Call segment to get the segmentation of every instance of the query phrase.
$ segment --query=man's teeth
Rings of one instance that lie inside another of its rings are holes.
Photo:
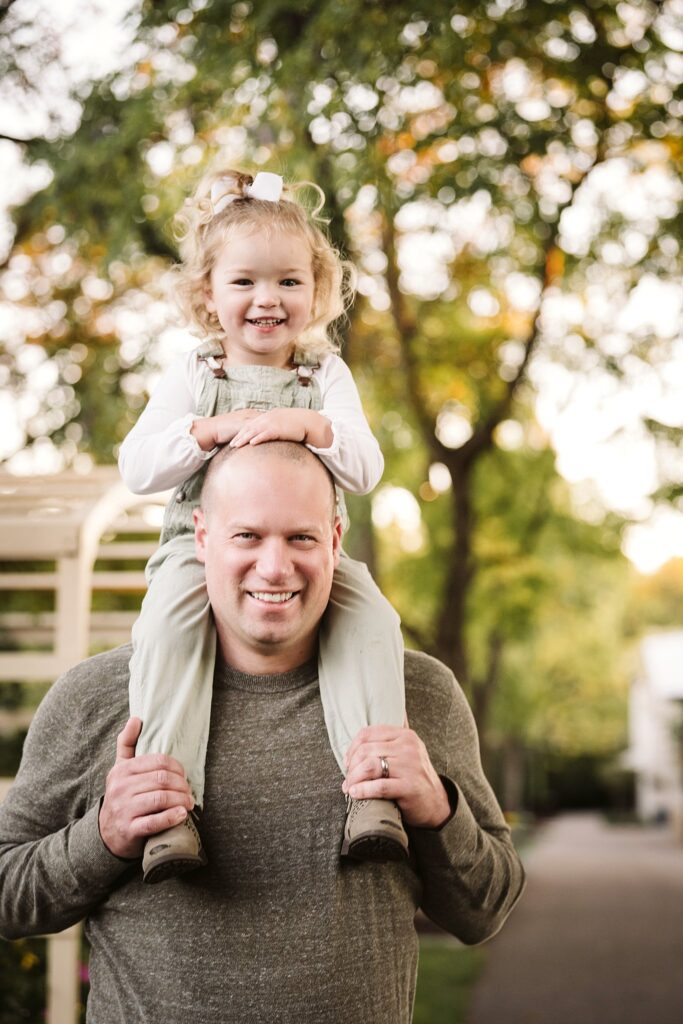
[[[250,592],[252,597],[258,600],[270,603],[281,603],[287,601],[292,597],[294,592],[280,592],[276,593],[268,592]]]

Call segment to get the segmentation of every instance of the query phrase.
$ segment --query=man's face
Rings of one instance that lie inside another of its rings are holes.
[[[210,508],[195,513],[197,558],[205,564],[207,586],[224,658],[233,667],[250,673],[286,671],[303,663],[315,654],[318,625],[329,599],[333,572],[339,561],[341,542],[340,520],[330,521],[330,484],[322,465],[288,461],[275,453],[243,448],[222,465],[212,483]]]

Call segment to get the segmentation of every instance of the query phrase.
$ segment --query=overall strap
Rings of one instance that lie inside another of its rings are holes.
[[[227,376],[223,364],[225,357],[225,353],[220,343],[217,339],[210,339],[202,344],[197,348],[197,358],[205,362],[207,366],[216,378],[223,379]]]
[[[319,360],[316,356],[309,354],[302,350],[296,349],[292,358],[293,367],[295,368],[299,384],[304,387],[309,387],[312,381],[314,371],[319,368],[320,364]]]

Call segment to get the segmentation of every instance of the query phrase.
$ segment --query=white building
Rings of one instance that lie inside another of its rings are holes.
[[[636,811],[641,820],[649,821],[664,820],[671,822],[678,831],[683,831],[683,749],[680,731],[683,726],[683,629],[648,635],[640,643],[638,672],[631,688],[629,706],[629,749],[624,760],[636,775]]]

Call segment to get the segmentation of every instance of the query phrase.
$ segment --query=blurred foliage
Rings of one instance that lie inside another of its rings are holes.
[[[655,573],[645,576],[637,576],[632,583],[627,618],[627,628],[632,634],[637,635],[650,628],[683,628],[683,558],[671,559]]]
[[[132,5],[130,54],[119,71],[75,89],[81,120],[74,134],[27,139],[26,161],[45,172],[45,186],[14,211],[15,237],[0,277],[0,295],[15,311],[0,376],[20,401],[28,446],[53,447],[64,465],[113,459],[163,361],[174,316],[164,299],[164,270],[176,257],[170,219],[201,172],[214,163],[283,171],[288,178],[316,180],[326,191],[331,234],[360,267],[360,294],[347,327],[345,351],[386,456],[385,486],[372,507],[378,521],[385,494],[397,500],[373,533],[368,504],[356,503],[350,546],[377,567],[382,584],[403,615],[407,639],[449,663],[471,696],[485,739],[497,743],[503,733],[568,752],[613,748],[622,736],[625,675],[622,652],[626,566],[618,551],[622,524],[614,516],[580,518],[532,412],[535,394],[552,371],[574,380],[609,379],[624,387],[666,365],[673,341],[645,322],[629,333],[618,317],[645,276],[667,283],[680,277],[681,57],[676,50],[676,3],[644,0],[433,2],[421,10],[406,2],[307,0],[301,3],[147,0]],[[21,0],[0,23],[0,57],[12,76],[29,55],[12,45],[24,29]],[[663,499],[677,498],[677,466],[663,459],[660,486]],[[662,445],[672,444],[671,424],[650,417],[642,423]]]
[[[483,970],[486,954],[482,949],[455,945],[452,940],[427,937],[422,937],[420,945],[419,967],[413,1018],[413,1024],[464,1024],[472,988]]]
[[[30,1024],[36,1024],[44,1018],[45,1007],[46,944],[45,939],[30,938],[7,942],[0,940],[0,992],[2,996],[0,1003],[0,1024],[19,1024],[24,1021]]]
[[[42,938],[29,938],[10,941],[0,940],[0,1024],[41,1024],[45,1019],[47,961],[46,939]],[[88,969],[89,949],[83,940],[81,952],[80,977],[80,999],[77,1019],[80,1024],[85,1023],[86,1011],[85,1006],[89,984]]]

